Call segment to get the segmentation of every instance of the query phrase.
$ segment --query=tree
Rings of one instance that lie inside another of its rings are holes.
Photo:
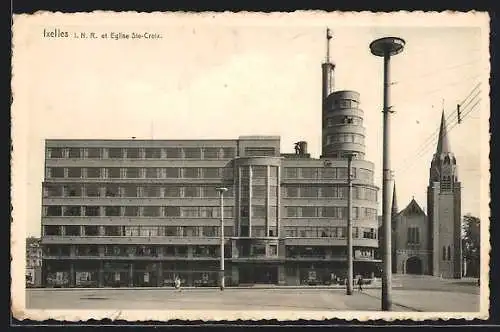
[[[466,272],[466,276],[475,277],[479,277],[480,269],[480,219],[469,214],[464,216],[463,221],[463,231],[462,244],[463,256],[467,265]]]

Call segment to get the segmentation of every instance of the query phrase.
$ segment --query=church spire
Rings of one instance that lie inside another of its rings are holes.
[[[443,109],[442,115],[439,133],[437,148],[436,153],[438,155],[451,152],[448,137],[446,130],[446,123],[444,111]]]
[[[394,183],[393,191],[392,206],[392,214],[393,216],[397,215],[398,211],[397,199],[396,190],[396,184]]]

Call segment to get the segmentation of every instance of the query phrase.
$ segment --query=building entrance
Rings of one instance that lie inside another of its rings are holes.
[[[239,266],[239,284],[278,284],[278,268],[275,266],[267,266],[249,265]]]
[[[422,262],[420,258],[414,256],[409,258],[408,258],[406,262],[406,274],[422,274]]]

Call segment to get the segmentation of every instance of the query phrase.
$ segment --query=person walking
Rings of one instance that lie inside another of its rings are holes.
[[[359,291],[362,291],[363,290],[362,286],[363,282],[363,280],[361,276],[360,275],[357,282]]]
[[[176,289],[180,292],[181,290],[181,281],[179,277],[177,276],[176,276],[174,281],[174,285]]]

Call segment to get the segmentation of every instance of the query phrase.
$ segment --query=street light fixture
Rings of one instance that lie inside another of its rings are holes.
[[[390,115],[392,112],[390,104],[390,57],[402,52],[406,42],[403,39],[395,37],[385,37],[373,41],[369,46],[372,54],[384,58],[384,65],[383,108],[383,172],[382,195],[382,203],[383,235],[384,239],[383,252],[383,266],[381,306],[383,311],[390,311],[392,303],[391,296],[391,278],[392,270],[391,243],[391,204],[390,189],[392,179],[390,165]]]
[[[228,189],[225,187],[217,187],[216,190],[219,193],[220,197],[220,216],[221,220],[220,241],[220,291],[224,290],[225,286],[225,279],[224,272],[225,274],[224,261],[224,194]]]
[[[348,170],[347,179],[348,189],[347,212],[347,260],[348,270],[346,294],[351,296],[353,292],[353,273],[354,275],[353,266],[353,250],[352,217],[352,160],[357,155],[354,153],[346,153],[348,164]]]

